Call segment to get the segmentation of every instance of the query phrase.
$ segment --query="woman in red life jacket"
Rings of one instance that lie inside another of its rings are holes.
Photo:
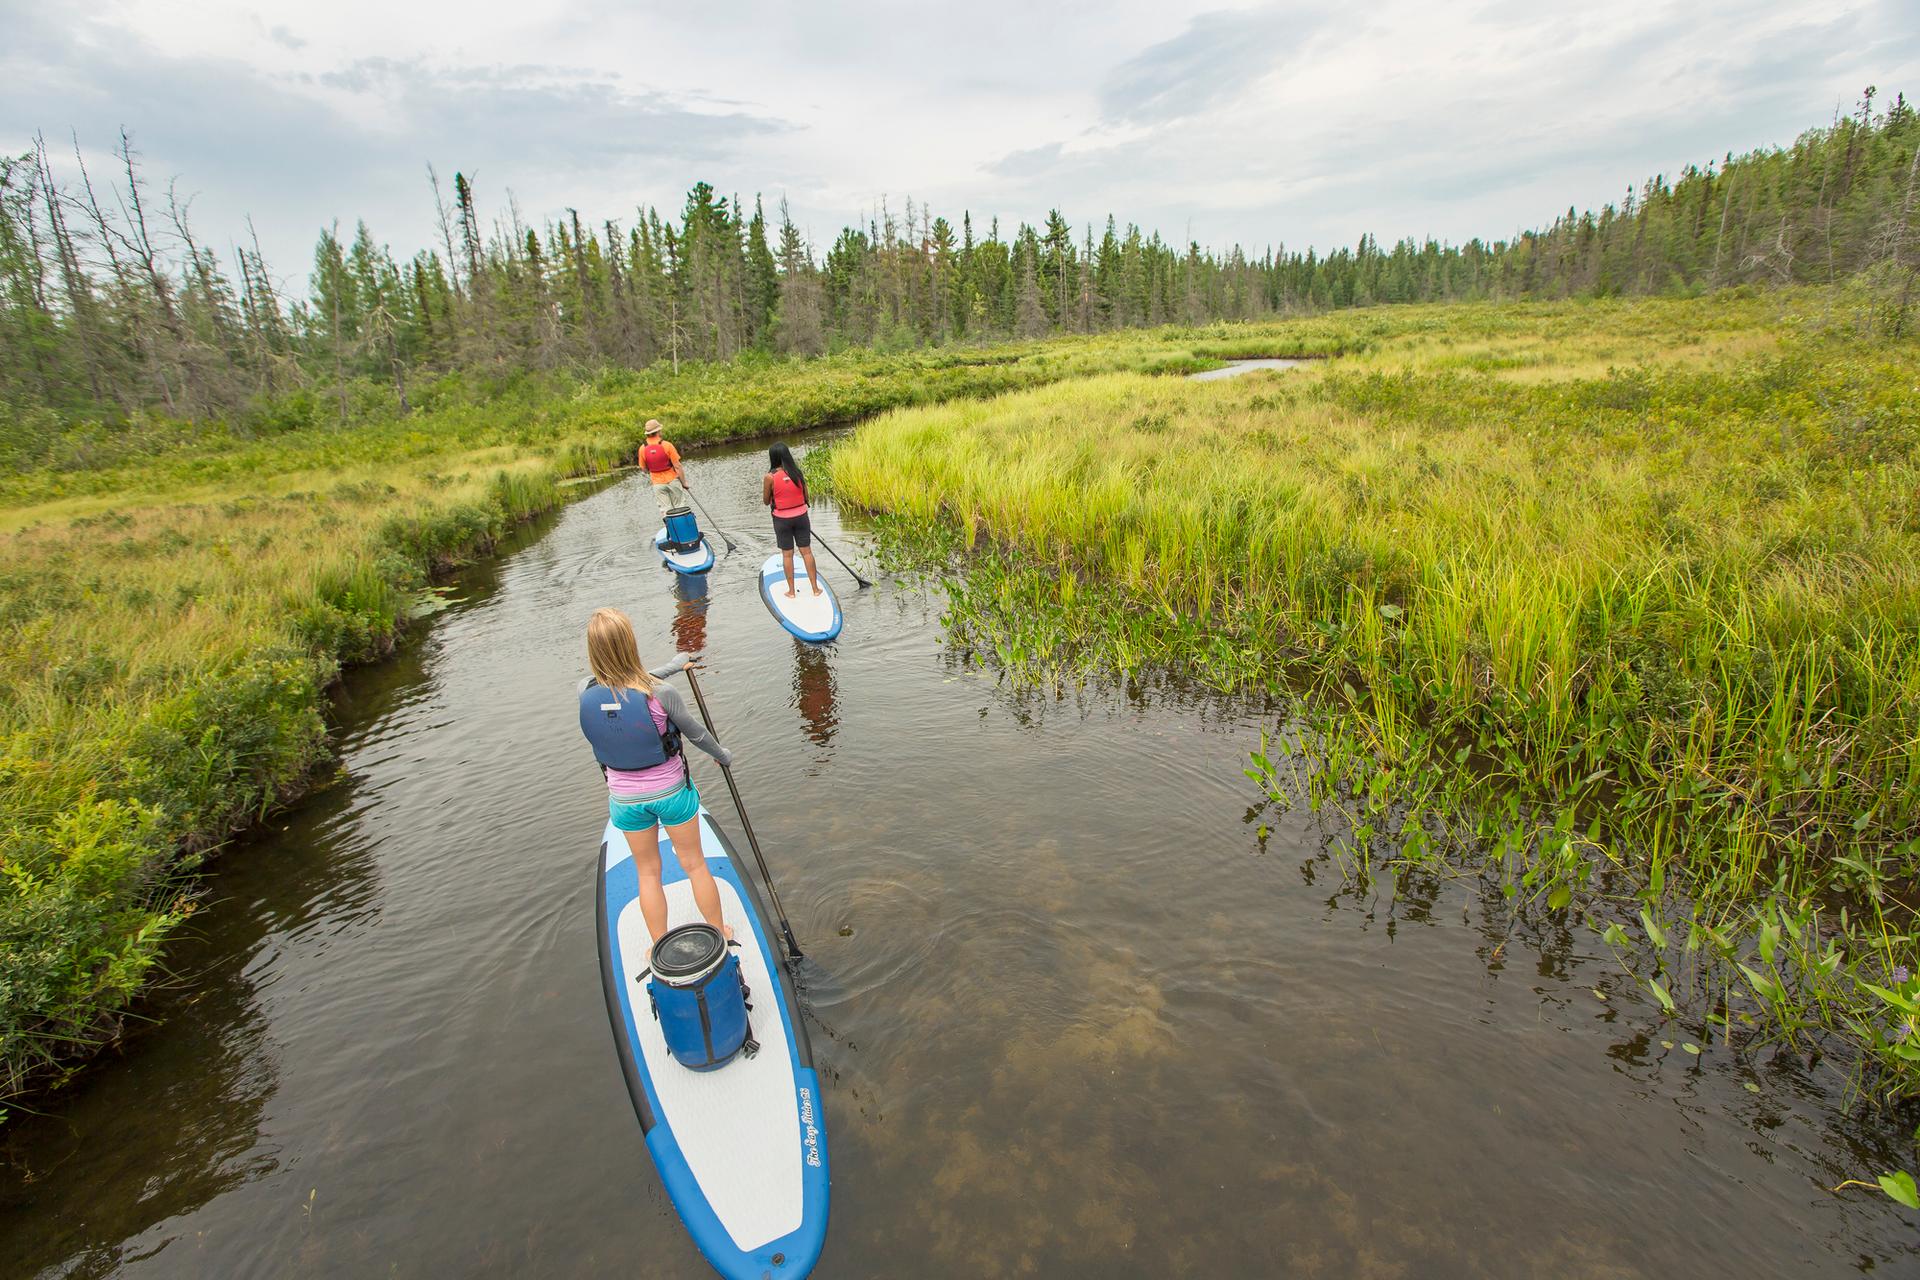
[[[663,437],[663,426],[658,420],[649,420],[645,425],[645,441],[638,454],[638,465],[647,472],[663,517],[671,511],[689,507],[686,483],[677,449]]]
[[[780,442],[769,449],[770,471],[763,479],[763,504],[772,508],[773,523],[777,544],[782,553],[787,598],[795,597],[794,552],[797,546],[804,561],[812,593],[818,595],[822,594],[811,544],[811,534],[804,477],[788,446]]]

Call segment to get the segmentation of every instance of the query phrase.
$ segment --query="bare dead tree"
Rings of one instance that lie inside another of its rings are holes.
[[[457,292],[460,285],[458,261],[454,252],[452,223],[435,168],[430,162],[428,168],[435,203],[436,217],[446,251],[447,267],[453,289]]]
[[[96,304],[91,285],[81,266],[70,229],[66,222],[64,204],[51,170],[43,135],[36,133],[34,140],[34,157],[64,293],[93,400],[97,403],[105,399],[102,382],[100,334]]]
[[[131,249],[128,241],[118,227],[114,226],[101,206],[75,132],[73,137],[74,149],[84,197],[81,207],[93,224],[101,247],[105,253],[117,293],[126,304],[132,318],[130,326],[134,344],[156,385],[169,414],[177,415],[179,410],[169,378],[150,327],[141,317],[138,292],[132,273],[122,260],[118,246]]]

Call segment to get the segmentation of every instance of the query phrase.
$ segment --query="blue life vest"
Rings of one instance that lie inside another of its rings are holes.
[[[656,726],[651,712],[652,698],[629,690],[614,690],[590,680],[579,696],[580,726],[599,763],[606,768],[637,770],[659,765],[681,754],[680,736],[670,723],[664,735]]]

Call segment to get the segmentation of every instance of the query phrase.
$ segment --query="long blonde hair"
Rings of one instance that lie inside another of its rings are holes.
[[[590,617],[587,628],[587,648],[589,663],[596,681],[611,689],[630,689],[652,694],[661,683],[647,672],[638,653],[635,635],[629,618],[621,611],[611,608],[599,608]]]

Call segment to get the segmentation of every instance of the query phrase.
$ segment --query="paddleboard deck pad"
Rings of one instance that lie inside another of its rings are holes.
[[[782,555],[777,552],[763,564],[760,576],[760,590],[763,601],[778,622],[788,631],[802,640],[819,643],[832,640],[840,633],[843,621],[841,608],[830,584],[821,580],[822,595],[813,595],[804,563],[796,554],[794,567],[796,595],[787,599]]]
[[[716,881],[726,922],[733,929],[750,1002],[751,1033],[761,1047],[751,1058],[741,1054],[716,1070],[697,1072],[674,1061],[650,1005],[644,977],[651,943],[638,903],[638,877],[625,835],[609,822],[604,831],[597,871],[599,950],[609,1016],[626,1083],[659,1176],[680,1217],[708,1262],[728,1280],[792,1280],[809,1275],[823,1248],[829,1209],[829,1169],[818,1079],[789,976],[780,961],[776,932],[752,879],[703,804],[697,817],[707,866]],[[701,920],[689,882],[661,829],[655,828],[671,927]]]
[[[709,540],[704,534],[695,548],[690,551],[671,551],[666,547],[667,534],[664,527],[657,531],[653,541],[656,551],[666,565],[679,573],[688,575],[705,573],[713,568],[715,561]]]

